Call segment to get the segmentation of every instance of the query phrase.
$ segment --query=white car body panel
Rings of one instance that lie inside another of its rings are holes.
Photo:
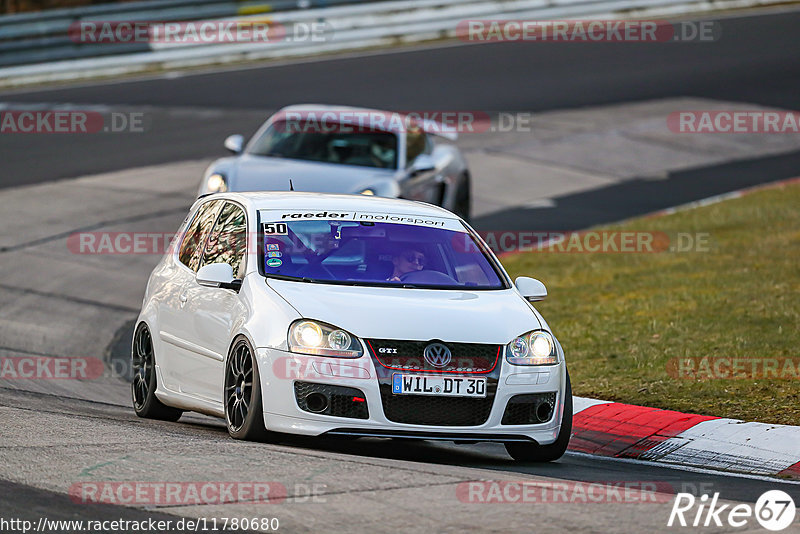
[[[373,288],[300,283],[271,279],[267,283],[296,307],[302,316],[333,324],[363,338],[418,340],[440,339],[453,341],[460,340],[468,331],[470,343],[505,344],[521,333],[540,328],[540,324],[528,305],[513,289],[494,291],[472,291],[384,288],[378,292]],[[353,304],[342,309],[342,303],[349,301]]]
[[[192,270],[179,262],[177,246],[163,257],[150,276],[138,322],[145,322],[153,333],[158,399],[169,406],[224,418],[222,399],[224,364],[234,339],[244,335],[255,350],[262,387],[265,425],[269,430],[314,436],[340,428],[392,431],[445,432],[449,434],[516,435],[529,437],[544,445],[554,442],[560,429],[566,383],[566,367],[563,351],[556,340],[559,363],[545,366],[511,365],[505,358],[505,345],[517,336],[538,328],[550,331],[547,324],[503,274],[510,288],[494,290],[450,290],[352,286],[269,279],[259,272],[257,247],[249,247],[240,291],[198,285]],[[388,420],[384,415],[375,366],[366,339],[389,339],[502,345],[497,391],[491,413],[484,425],[467,427],[400,424]],[[249,233],[254,236],[260,210],[309,210],[382,212],[458,221],[457,217],[443,209],[417,202],[366,196],[275,192],[271,193],[225,193],[198,200],[178,233],[178,240],[201,203],[209,201],[233,201],[245,209]],[[355,419],[313,413],[299,409],[293,389],[296,377],[283,375],[288,361],[291,368],[301,370],[301,380],[357,388],[364,393],[369,411],[369,419]],[[365,353],[355,360],[290,353],[286,335],[290,324],[301,318],[316,319],[346,330],[360,339]],[[547,423],[531,425],[500,425],[507,400],[515,394],[557,392],[554,416]]]

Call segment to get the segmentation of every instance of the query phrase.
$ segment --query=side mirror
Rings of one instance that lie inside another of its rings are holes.
[[[199,285],[210,287],[215,287],[227,289],[233,289],[238,291],[241,287],[242,281],[234,279],[232,267],[226,263],[215,263],[205,265],[200,268],[196,275],[196,280]]]
[[[527,300],[532,302],[537,301],[541,301],[547,297],[547,291],[545,286],[543,283],[536,279],[528,277],[518,277],[515,281],[515,285],[518,290]]]
[[[227,136],[224,142],[224,147],[234,154],[238,154],[242,152],[243,147],[244,143],[244,137],[238,134]]]
[[[435,170],[435,163],[433,159],[430,155],[426,154],[421,154],[416,158],[412,164],[409,169],[409,175],[414,176],[422,173],[431,171]]]

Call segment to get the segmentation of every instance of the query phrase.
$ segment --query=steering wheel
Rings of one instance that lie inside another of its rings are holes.
[[[446,274],[439,271],[431,270],[422,270],[418,271],[411,271],[404,274],[398,278],[403,282],[413,283],[438,284],[458,284],[458,282]]]

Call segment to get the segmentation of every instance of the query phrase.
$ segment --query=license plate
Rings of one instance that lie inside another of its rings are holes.
[[[477,397],[486,398],[486,378],[478,377],[474,378],[462,377],[429,376],[402,374],[393,374],[392,394],[404,394],[446,396]]]

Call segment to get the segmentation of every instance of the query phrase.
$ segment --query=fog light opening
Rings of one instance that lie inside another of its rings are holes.
[[[543,402],[537,407],[536,411],[536,415],[537,419],[541,422],[545,422],[551,418],[552,405],[548,402]]]
[[[305,400],[308,410],[315,413],[319,413],[323,412],[327,409],[329,404],[328,398],[325,394],[315,392],[308,395]]]

